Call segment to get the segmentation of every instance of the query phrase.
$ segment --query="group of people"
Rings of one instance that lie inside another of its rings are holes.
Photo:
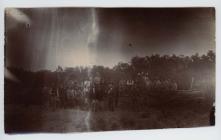
[[[148,93],[152,91],[173,91],[177,90],[177,83],[171,80],[161,80],[157,79],[152,81],[146,76],[140,75],[135,80],[131,79],[127,79],[115,81],[110,80],[105,82],[105,81],[99,77],[95,77],[88,80],[80,81],[82,82],[70,80],[64,84],[59,85],[52,88],[44,87],[43,92],[45,96],[45,102],[48,107],[56,108],[77,107],[85,109],[90,109],[94,111],[107,109],[113,111],[118,107],[121,97],[127,96],[127,99],[132,108],[136,109],[146,105],[148,101]]]
[[[119,83],[119,84],[121,88],[122,89],[130,87],[137,87],[141,89],[145,89],[147,92],[147,90],[150,91],[176,91],[178,89],[178,85],[176,81],[174,80],[167,79],[163,80],[159,79],[151,80],[148,78],[142,77],[142,78],[134,80],[128,79],[130,80],[121,80]]]
[[[113,83],[104,84],[103,82],[96,82],[88,80],[87,80],[80,83],[81,82],[77,82],[69,81],[72,83],[65,86],[61,85],[57,87],[44,87],[42,90],[45,105],[49,108],[57,109],[58,108],[78,107],[82,109],[93,109],[91,110],[96,111],[99,109],[103,109],[106,107],[100,105],[102,102],[103,104],[107,103],[108,108],[113,111],[113,105],[117,103],[113,103],[117,97],[116,97],[115,93],[119,93],[118,92],[113,84]]]

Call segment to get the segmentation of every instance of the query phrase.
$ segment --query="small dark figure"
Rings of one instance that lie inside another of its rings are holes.
[[[212,109],[211,107],[210,116],[210,125],[213,126],[215,125],[215,107],[214,103]]]
[[[67,103],[68,99],[67,98],[66,89],[64,87],[60,87],[62,88],[59,88],[59,93],[60,101],[60,105],[62,108],[66,108],[67,107]]]
[[[119,85],[117,83],[114,88],[114,106],[117,107],[119,102]]]
[[[107,88],[109,88],[108,91],[108,107],[110,111],[114,111],[114,88],[112,83],[108,85],[110,86]]]

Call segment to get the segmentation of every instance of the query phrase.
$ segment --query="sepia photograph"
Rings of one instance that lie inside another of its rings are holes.
[[[194,7],[188,8],[147,8],[118,8],[81,7],[19,8],[10,8],[4,9],[4,33],[5,37],[4,41],[4,129],[6,134],[51,133],[73,133],[88,132],[161,129],[171,128],[176,129],[215,126],[216,122],[215,111],[216,107],[215,96],[216,77],[215,72],[216,68],[215,15],[215,8],[211,7],[198,8]]]

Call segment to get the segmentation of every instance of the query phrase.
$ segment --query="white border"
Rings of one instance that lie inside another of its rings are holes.
[[[220,0],[193,0],[189,1],[179,0],[153,0],[155,1],[147,0],[136,0],[136,2],[132,0],[113,0],[109,1],[101,0],[55,0],[9,0],[3,0],[3,5],[9,7],[57,7],[68,7],[73,6],[82,7],[166,7],[183,7],[192,6],[196,7],[200,6],[201,7],[216,6],[219,1]]]
[[[22,140],[37,139],[35,140],[44,139],[53,139],[57,140],[62,138],[63,139],[88,139],[103,140],[104,138],[108,140],[113,139],[124,139],[128,140],[137,139],[141,140],[154,139],[183,140],[189,139],[198,140],[217,140],[221,139],[221,133],[218,131],[221,130],[221,121],[219,118],[221,115],[220,109],[221,105],[221,94],[220,96],[221,87],[218,85],[221,81],[221,77],[220,73],[221,67],[221,54],[220,42],[219,38],[221,37],[220,27],[221,23],[221,1],[219,0],[160,0],[138,0],[134,1],[130,0],[111,0],[107,1],[101,0],[41,0],[1,0],[0,4],[0,63],[1,67],[0,68],[0,125],[0,139],[15,139]],[[217,79],[216,84],[216,126],[214,127],[195,128],[179,129],[171,129],[151,130],[129,131],[122,131],[83,133],[61,134],[36,134],[14,135],[10,135],[4,134],[4,103],[4,91],[3,93],[4,85],[4,22],[4,7],[215,7],[216,9],[216,68],[216,75]]]

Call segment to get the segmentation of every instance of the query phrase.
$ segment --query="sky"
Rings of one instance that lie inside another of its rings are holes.
[[[6,67],[19,67],[30,70],[39,70],[43,69],[54,70],[59,66],[66,67],[85,66],[102,65],[110,67],[114,66],[119,62],[129,62],[132,57],[137,56],[143,56],[155,54],[166,55],[191,55],[196,53],[205,54],[209,50],[215,50],[215,10],[212,8],[19,8],[7,8],[5,11],[5,55]]]

